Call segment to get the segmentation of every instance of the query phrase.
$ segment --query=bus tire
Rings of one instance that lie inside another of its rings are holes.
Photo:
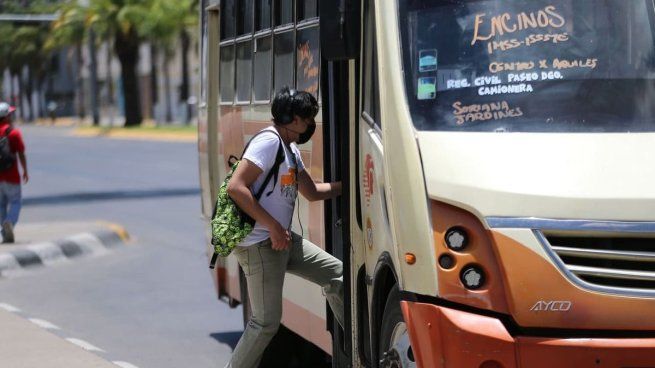
[[[400,306],[400,295],[398,285],[395,284],[388,295],[384,310],[380,331],[378,343],[379,348],[378,350],[379,368],[394,368],[398,367],[403,368],[414,368],[416,367],[407,329]]]

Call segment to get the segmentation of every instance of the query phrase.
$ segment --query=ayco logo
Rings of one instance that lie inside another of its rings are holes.
[[[543,311],[562,312],[566,312],[570,310],[573,304],[569,301],[539,301],[529,310],[534,311]]]

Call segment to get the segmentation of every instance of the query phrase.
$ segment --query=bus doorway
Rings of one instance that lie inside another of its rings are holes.
[[[344,307],[344,320],[345,326],[339,326],[328,307],[327,312],[330,317],[327,322],[328,328],[332,334],[333,348],[333,367],[345,367],[350,366],[352,349],[351,340],[351,306],[350,241],[350,171],[352,159],[350,137],[352,98],[353,93],[356,97],[355,85],[349,81],[355,79],[351,77],[350,61],[324,61],[322,71],[322,105],[324,126],[325,174],[324,180],[329,182],[342,181],[342,195],[325,203],[325,226],[326,250],[343,262]]]

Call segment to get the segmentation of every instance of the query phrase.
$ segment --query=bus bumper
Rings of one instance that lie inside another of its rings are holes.
[[[418,367],[427,367],[508,368],[512,367],[547,368],[555,367],[564,368],[600,367],[605,368],[640,368],[655,367],[655,338],[550,338],[511,336],[499,319],[442,307],[430,304],[402,301],[401,305],[404,318],[406,322],[413,351]]]

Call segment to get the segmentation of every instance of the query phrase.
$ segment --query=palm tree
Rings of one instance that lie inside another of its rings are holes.
[[[182,78],[183,76],[182,84],[180,88],[181,99],[185,104],[187,112],[186,113],[186,119],[185,123],[189,124],[191,118],[192,112],[191,106],[188,103],[190,86],[189,63],[189,50],[191,46],[191,37],[188,31],[189,26],[197,26],[198,18],[196,15],[199,4],[199,0],[190,0],[189,4],[187,22],[186,26],[181,30],[180,37],[182,48]]]
[[[83,64],[82,47],[86,37],[85,27],[86,25],[86,16],[85,9],[77,5],[77,3],[67,3],[62,6],[59,11],[59,17],[52,25],[52,31],[45,45],[46,50],[56,50],[73,45],[76,68],[76,86],[75,91],[76,109],[77,115],[81,120],[86,116],[85,109],[83,89],[83,80],[81,70]]]
[[[9,69],[11,77],[10,87],[12,98],[19,96],[17,101],[11,101],[23,108],[24,93],[27,100],[28,109],[22,109],[18,112],[24,120],[32,120],[34,116],[34,109],[32,105],[32,97],[35,86],[39,96],[50,57],[50,51],[44,49],[44,44],[49,32],[47,25],[29,24],[16,25],[3,23],[0,31],[4,37],[0,53],[3,60],[0,70]],[[53,13],[56,5],[47,0],[17,1],[2,1],[3,11],[15,13]],[[14,79],[18,79],[19,90],[14,94]],[[27,80],[23,79],[25,71],[27,75]],[[39,97],[39,106],[42,101]]]
[[[32,103],[32,97],[35,81],[40,81],[45,72],[45,61],[49,59],[49,53],[44,51],[44,45],[47,32],[47,28],[42,26],[26,25],[17,27],[8,37],[12,46],[9,67],[14,74],[19,75],[19,84],[22,90],[26,95],[28,109],[22,117],[27,121],[32,121],[34,117],[34,109]],[[27,70],[27,82],[22,77],[22,71]]]
[[[193,12],[191,11],[194,0],[152,0],[149,16],[140,27],[140,32],[151,44],[153,52],[153,73],[156,74],[157,57],[160,53],[163,58],[166,110],[166,115],[165,120],[168,122],[172,121],[172,109],[170,81],[170,63],[175,53],[175,45],[177,38],[180,33],[185,31],[187,27],[194,24],[195,18]],[[153,83],[156,89],[156,79],[153,77]],[[181,97],[184,99],[184,92]]]
[[[113,49],[121,64],[121,74],[125,111],[125,126],[132,126],[141,124],[142,118],[138,78],[136,69],[139,58],[139,48],[143,40],[139,28],[149,16],[149,11],[153,0],[91,0],[87,9],[87,26],[92,27],[99,34],[109,34],[113,36]]]
[[[85,5],[79,5],[79,0],[68,0],[61,13],[60,20],[55,23],[55,29],[63,43],[74,45],[81,45],[84,39],[85,29],[88,36],[90,30],[97,34],[106,36],[121,64],[121,75],[125,112],[125,126],[140,125],[142,118],[138,78],[136,69],[139,58],[139,48],[143,41],[150,41],[156,50],[160,50],[164,59],[166,73],[175,49],[175,38],[195,23],[195,14],[192,10],[198,0],[88,0]],[[172,120],[170,98],[167,104],[167,120]],[[182,88],[184,98],[184,90],[188,90],[188,76],[185,76]],[[166,84],[170,85],[170,77],[166,74]],[[188,50],[188,42],[182,44]],[[166,94],[170,94],[170,87]]]
[[[9,66],[9,61],[11,56],[10,51],[12,46],[7,42],[2,42],[0,45],[0,78],[4,77],[4,72]],[[13,33],[13,26],[8,23],[0,23],[0,34],[9,35]],[[7,96],[1,96],[2,99],[6,101],[10,101],[13,96],[13,83],[10,83],[10,95],[8,99]]]

